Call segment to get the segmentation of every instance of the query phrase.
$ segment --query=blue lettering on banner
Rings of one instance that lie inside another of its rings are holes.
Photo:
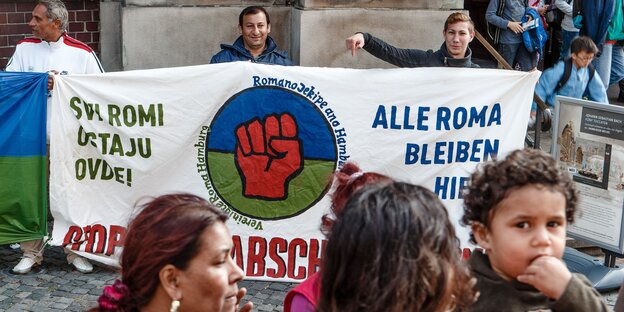
[[[371,128],[376,128],[380,127],[388,130],[388,123],[390,124],[390,129],[402,130],[400,129],[424,131],[429,129],[425,123],[428,119],[427,115],[431,107],[421,106],[417,108],[418,114],[416,126],[410,122],[410,114],[411,110],[410,106],[405,106],[402,113],[403,117],[401,123],[398,122],[399,114],[399,108],[396,106],[390,106],[390,121],[388,121],[385,105],[379,105]]]
[[[433,148],[433,156],[428,151],[431,144],[422,144],[406,143],[405,165],[413,165],[417,164],[428,165],[432,164],[439,165],[454,163],[477,162],[487,161],[489,159],[496,159],[499,149],[499,139],[476,139],[470,142],[464,141],[435,142]]]
[[[452,110],[447,107],[438,107],[437,116],[436,130],[447,130],[464,128],[465,126],[470,127],[476,126],[481,127],[488,127],[493,124],[497,125],[501,125],[501,108],[499,103],[496,103],[490,108],[486,105],[479,110],[475,107],[465,108],[467,107],[457,107]]]
[[[437,108],[435,115],[436,119],[435,130],[457,130],[466,127],[488,127],[501,124],[501,107],[499,102],[491,106],[486,105],[479,107],[464,107],[460,106],[451,108],[443,106]],[[386,108],[386,105],[379,105],[375,114],[371,127],[396,130],[406,130],[429,131],[429,114],[432,107],[424,106],[400,106],[392,105]],[[412,118],[413,114],[417,118]],[[415,112],[411,109],[414,108]]]
[[[436,183],[435,181],[434,191],[438,196],[439,198],[444,200],[449,199],[459,199],[463,198],[462,192],[467,183],[469,178],[464,176],[458,177],[452,176],[454,177],[436,177]]]

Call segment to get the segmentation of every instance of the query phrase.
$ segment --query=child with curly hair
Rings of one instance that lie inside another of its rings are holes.
[[[480,293],[478,301],[472,306],[471,311],[500,311],[503,307],[507,311],[610,311],[598,293],[584,276],[571,273],[561,259],[564,253],[567,224],[573,222],[578,198],[573,182],[567,173],[559,170],[554,159],[546,153],[535,149],[513,151],[506,159],[487,163],[480,167],[473,174],[464,195],[464,215],[461,222],[471,227],[471,241],[482,247],[487,253],[473,252],[469,262],[477,281],[477,289]]]

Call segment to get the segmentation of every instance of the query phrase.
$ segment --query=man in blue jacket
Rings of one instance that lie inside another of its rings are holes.
[[[277,46],[273,39],[268,35],[270,32],[270,16],[264,8],[257,6],[251,6],[244,9],[239,16],[239,30],[241,35],[232,45],[226,44],[221,44],[222,50],[213,56],[210,62],[211,64],[238,61],[249,61],[257,63],[275,64],[282,65],[293,65],[286,52],[277,50]]]

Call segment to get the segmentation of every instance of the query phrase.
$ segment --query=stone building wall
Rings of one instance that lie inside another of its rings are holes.
[[[239,35],[237,27],[238,15],[243,8],[249,5],[265,6],[271,15],[272,35],[280,49],[288,51],[296,64],[306,66],[364,68],[392,66],[364,53],[358,53],[354,58],[345,49],[344,39],[357,31],[369,32],[399,47],[427,49],[438,49],[442,41],[442,28],[444,20],[451,10],[463,9],[463,0],[253,0],[65,0],[70,16],[69,34],[91,46],[98,54],[106,71],[115,71],[206,64],[212,55],[220,50],[219,43],[232,43]],[[17,42],[32,33],[27,25],[36,2],[32,0],[7,0],[0,2],[0,69],[4,67],[13,53]]]
[[[0,69],[4,69],[8,61],[13,54],[16,44],[22,39],[33,35],[27,24],[32,17],[32,11],[35,7],[36,1],[2,1],[0,4]],[[68,34],[73,37],[87,44],[100,56],[100,31],[99,27],[100,15],[100,2],[92,0],[66,0],[65,3],[68,10],[69,16]]]
[[[451,0],[442,1],[424,0],[265,0],[253,1],[231,0],[127,0],[123,2],[116,0],[102,1],[102,61],[107,71],[207,64],[212,55],[220,50],[219,43],[232,43],[239,35],[237,27],[238,15],[243,8],[249,5],[261,5],[267,8],[271,17],[271,35],[276,41],[280,49],[288,51],[296,65],[308,66],[366,68],[391,66],[363,52],[352,58],[345,48],[344,39],[357,31],[370,32],[397,46],[424,49],[436,49],[440,47],[444,20],[452,10],[463,9],[463,1]]]

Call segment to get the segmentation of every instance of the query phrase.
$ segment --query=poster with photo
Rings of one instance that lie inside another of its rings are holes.
[[[624,234],[622,230],[624,222],[622,210],[624,209],[624,107],[603,104],[565,97],[557,97],[555,108],[555,121],[552,134],[552,153],[561,168],[570,173],[579,192],[579,201],[575,222],[568,227],[568,235],[617,253],[624,253]]]

